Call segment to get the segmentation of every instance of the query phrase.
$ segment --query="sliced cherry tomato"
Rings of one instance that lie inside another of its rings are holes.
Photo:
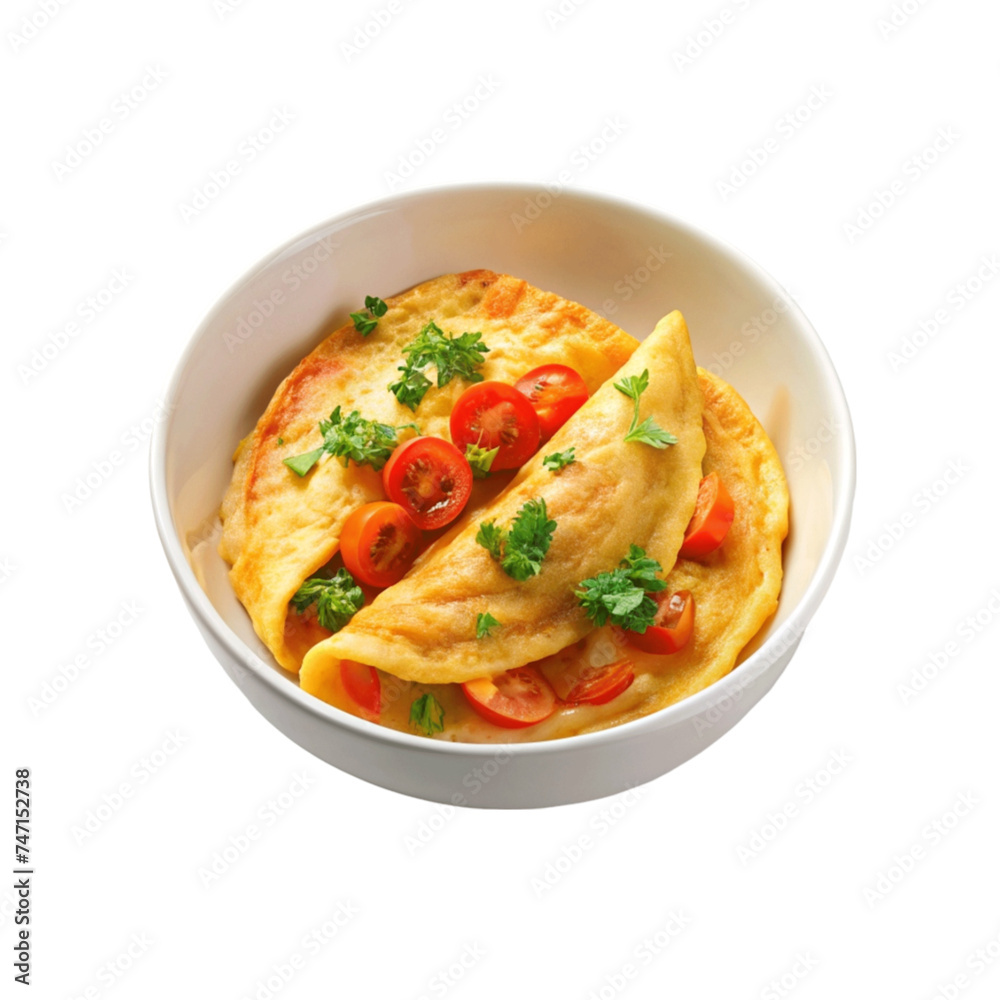
[[[567,366],[559,364],[547,364],[531,370],[515,383],[515,388],[527,397],[538,415],[542,440],[548,440],[588,398],[589,394],[584,380],[578,372]]]
[[[544,670],[545,675],[562,701],[575,704],[584,703],[599,705],[609,702],[628,688],[634,680],[633,662],[628,659],[623,659],[601,666],[592,666],[579,660],[572,661],[566,669]]]
[[[438,528],[453,521],[463,510],[472,492],[473,476],[470,466],[463,454],[451,443],[437,437],[423,436],[410,439],[396,448],[383,469],[383,484],[389,499],[403,507],[420,529],[429,530]]]
[[[518,468],[534,454],[541,442],[538,416],[526,396],[508,384],[492,381],[486,381],[471,386],[456,401],[450,419],[450,429],[453,442],[464,453],[468,444],[475,444],[487,450],[499,447],[499,451],[491,466],[493,470]]]
[[[695,610],[693,597],[689,591],[683,590],[670,595],[665,590],[650,595],[659,605],[653,624],[643,633],[625,630],[624,635],[632,646],[645,652],[658,655],[672,654],[683,648],[688,642],[692,634]]]
[[[734,502],[716,473],[712,472],[700,481],[695,510],[686,532],[679,556],[685,558],[697,559],[717,549],[722,543],[734,519]]]
[[[555,710],[556,698],[552,687],[538,669],[532,666],[523,666],[490,678],[486,677],[463,683],[462,688],[472,708],[487,721],[505,728],[522,728],[536,724],[549,717]]]
[[[376,668],[345,659],[340,664],[341,681],[345,692],[359,710],[358,714],[370,719],[377,719],[381,710],[381,685]]]
[[[346,520],[340,537],[340,550],[345,567],[360,582],[376,587],[384,588],[398,581],[407,571],[417,555],[422,533],[402,506],[385,501],[378,501],[358,507]]]

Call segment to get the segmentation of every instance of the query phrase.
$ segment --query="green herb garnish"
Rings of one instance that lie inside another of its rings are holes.
[[[628,630],[643,633],[653,624],[658,608],[656,602],[647,593],[665,589],[665,581],[653,575],[663,570],[657,561],[646,556],[645,551],[636,545],[631,545],[629,554],[616,569],[581,582],[581,590],[574,591],[587,616],[600,627],[609,621]]]
[[[469,443],[466,448],[465,457],[469,463],[475,478],[480,479],[487,478],[493,462],[499,452],[499,446],[489,450],[484,449],[475,444]]]
[[[542,562],[549,548],[557,523],[549,519],[544,498],[524,502],[513,521],[509,530],[499,529],[493,521],[481,523],[475,540],[488,551],[495,560],[499,561],[502,569],[515,580],[524,581],[540,572]]]
[[[388,306],[383,300],[374,296],[365,296],[365,311],[351,312],[350,317],[354,323],[355,329],[365,337],[377,327],[378,319],[387,312]]]
[[[425,735],[429,736],[436,732],[443,732],[443,727],[444,710],[433,694],[426,693],[414,701],[411,706],[409,721],[413,725],[420,729]]]
[[[647,417],[642,423],[638,425],[639,405],[639,397],[649,386],[649,373],[647,368],[638,376],[628,376],[614,383],[614,387],[627,396],[634,400],[634,412],[630,427],[624,439],[626,442],[635,441],[660,449],[677,443],[677,438],[657,425],[651,417]]]
[[[313,577],[306,580],[291,599],[291,604],[299,614],[304,613],[312,604],[316,604],[317,617],[320,624],[331,632],[338,632],[364,604],[364,594],[347,569],[341,567],[333,578]]]
[[[433,383],[423,372],[432,364],[436,369],[436,385],[441,388],[457,376],[471,382],[481,382],[484,376],[476,370],[483,363],[485,354],[490,350],[481,340],[483,334],[466,332],[459,335],[445,334],[432,319],[422,329],[415,340],[402,349],[407,362],[398,368],[403,374],[401,379],[388,387],[401,404],[415,410]]]
[[[343,458],[345,467],[353,460],[357,465],[369,464],[377,471],[382,468],[398,444],[397,433],[407,428],[420,429],[414,424],[407,424],[396,427],[365,419],[356,410],[344,417],[339,405],[331,414],[329,419],[320,421],[319,425],[323,438],[323,443],[318,449],[282,460],[290,469],[302,477],[309,472],[324,453]]]
[[[575,446],[564,451],[553,453],[544,457],[543,462],[543,466],[550,471],[556,472],[569,465],[575,463]]]
[[[494,618],[489,612],[478,614],[476,622],[476,638],[479,639],[490,636],[492,630],[498,627],[501,627],[501,623]]]

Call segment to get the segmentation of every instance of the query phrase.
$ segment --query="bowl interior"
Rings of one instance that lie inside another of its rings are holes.
[[[169,547],[176,540],[194,575],[177,574],[190,591],[195,578],[221,621],[264,665],[294,684],[272,661],[228,584],[226,565],[216,551],[218,506],[231,475],[233,448],[253,427],[279,382],[317,342],[319,332],[329,320],[345,321],[369,293],[386,296],[443,273],[482,267],[513,274],[600,312],[641,340],[668,311],[679,307],[688,322],[698,363],[730,381],[748,402],[772,438],[783,461],[790,488],[792,528],[785,550],[785,577],[780,606],[766,633],[772,636],[808,603],[806,620],[816,605],[843,547],[853,489],[853,442],[848,412],[835,372],[809,323],[777,282],[736,251],[682,224],[628,204],[586,195],[513,186],[420,192],[363,209],[317,227],[264,260],[230,290],[201,325],[179,367],[170,394],[171,411],[154,444],[154,484],[159,461]]]

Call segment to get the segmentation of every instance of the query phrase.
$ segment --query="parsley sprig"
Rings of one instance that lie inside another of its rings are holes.
[[[557,472],[569,465],[575,463],[575,445],[566,450],[561,452],[556,452],[544,457],[543,462],[543,467],[553,472]]]
[[[396,427],[365,419],[355,410],[344,417],[341,406],[337,406],[328,419],[320,421],[319,426],[324,439],[322,445],[312,451],[284,459],[284,463],[299,476],[305,476],[325,454],[343,458],[345,468],[351,459],[358,465],[369,464],[377,471],[383,467],[398,443],[397,433],[409,427],[419,431],[416,424],[407,424]]]
[[[433,383],[424,371],[432,364],[436,369],[436,385],[442,388],[457,376],[471,382],[480,382],[485,377],[476,369],[483,364],[485,354],[490,350],[482,341],[481,332],[466,332],[459,335],[447,334],[432,319],[422,329],[415,340],[402,349],[406,359],[405,365],[399,367],[402,377],[388,387],[400,403],[415,411]]]
[[[477,614],[476,627],[476,638],[481,639],[485,637],[489,637],[495,628],[502,627],[500,622],[491,615],[489,612]]]
[[[378,321],[388,310],[387,304],[381,299],[375,296],[365,296],[365,310],[349,313],[356,330],[364,336],[368,335],[376,328]]]
[[[311,577],[302,584],[291,599],[291,604],[300,615],[315,603],[319,623],[331,632],[338,632],[364,604],[364,594],[347,569],[342,567],[332,578]]]
[[[509,530],[500,528],[492,521],[481,523],[475,540],[489,552],[507,575],[518,581],[524,581],[540,572],[542,561],[548,551],[557,523],[548,517],[545,499],[526,500],[513,520]]]
[[[634,412],[630,427],[624,439],[626,442],[635,441],[660,449],[677,443],[677,438],[672,434],[662,429],[654,422],[652,417],[647,417],[640,425],[638,421],[640,396],[649,386],[649,372],[646,368],[639,376],[628,376],[614,383],[614,387],[634,401]]]
[[[633,544],[628,555],[615,570],[600,573],[595,577],[582,581],[575,593],[587,616],[598,626],[603,626],[609,621],[628,630],[643,633],[653,624],[657,610],[657,604],[648,594],[666,588],[666,581],[655,575],[663,570],[658,561],[648,557],[642,548]]]
[[[426,735],[430,736],[435,732],[443,732],[444,709],[432,693],[426,693],[413,701],[411,707],[409,721]]]

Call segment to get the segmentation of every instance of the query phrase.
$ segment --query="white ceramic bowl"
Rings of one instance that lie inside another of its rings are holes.
[[[854,489],[855,455],[849,412],[835,371],[814,329],[776,281],[740,253],[686,224],[631,204],[598,196],[522,186],[489,185],[423,191],[375,203],[321,224],[265,258],[229,290],[200,326],[180,362],[168,392],[168,418],[155,429],[151,461],[152,500],[162,545],[185,600],[211,651],[261,714],[295,742],[336,767],[387,788],[441,802],[484,807],[540,807],[605,796],[657,777],[698,753],[732,727],[769,690],[790,659],[832,579],[847,537]],[[678,307],[686,317],[699,363],[726,377],[745,397],[777,445],[790,484],[792,529],[785,548],[785,577],[779,608],[758,648],[727,677],[687,700],[629,724],[581,737],[497,747],[431,740],[367,723],[309,696],[272,660],[230,587],[212,535],[221,497],[230,478],[233,445],[252,428],[280,380],[318,341],[318,332],[331,317],[343,320],[373,290],[391,294],[437,275],[474,268],[511,273],[603,313],[641,339],[666,312]]]

